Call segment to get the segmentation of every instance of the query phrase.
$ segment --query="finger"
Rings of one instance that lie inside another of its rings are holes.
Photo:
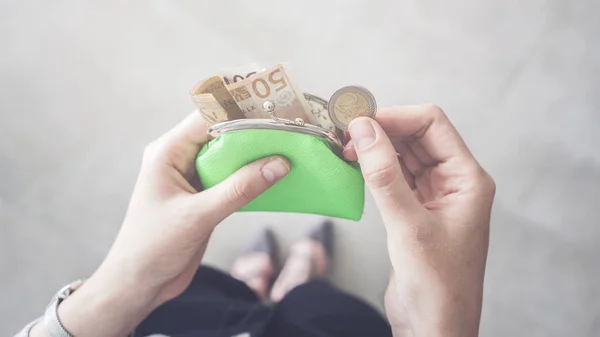
[[[216,224],[245,205],[265,191],[274,184],[285,176],[290,170],[290,166],[288,162],[281,157],[275,156],[258,160],[249,164],[242,168],[222,182],[194,196],[199,204],[209,212],[209,216],[213,216]]]
[[[407,143],[411,151],[419,160],[423,165],[424,167],[429,166],[433,166],[438,162],[430,156],[424,148],[420,141],[416,140],[417,141],[412,141]]]
[[[414,163],[413,170],[419,173],[423,166],[408,147],[404,146],[404,151],[399,151],[396,146],[397,153],[404,178],[411,189],[416,188],[415,181],[415,177],[413,171],[405,164],[405,160],[412,164]],[[343,152],[344,158],[349,161],[358,161],[358,157],[352,141],[345,146]]]
[[[390,140],[378,123],[369,118],[361,117],[352,121],[349,127],[364,178],[380,210],[384,216],[399,212],[406,217],[412,211],[422,206],[415,199],[411,190],[404,178],[397,154]]]
[[[357,156],[356,151],[352,142],[350,142],[344,147],[343,152],[343,154],[344,158],[348,161],[358,161],[358,157]]]
[[[406,166],[402,160],[400,160],[400,164],[403,175],[404,178],[410,189],[413,190],[416,188],[415,180],[414,176]]]
[[[413,141],[420,143],[423,149],[416,148],[417,155],[428,165],[430,161],[434,163],[445,162],[452,158],[467,161],[474,161],[474,159],[460,135],[451,123],[445,114],[439,107],[432,105],[419,105],[416,106],[385,108],[378,111],[376,119],[387,133],[394,139],[410,142]]]
[[[182,121],[173,128],[149,145],[149,147],[154,156],[164,160],[168,160],[168,163],[174,167],[189,180],[195,174],[195,158],[203,144],[207,142],[208,136],[207,131],[208,127],[200,113],[196,111],[189,115]]]
[[[401,161],[411,173],[415,177],[419,176],[425,168],[424,164],[420,160],[414,153],[410,147],[404,142],[400,142],[395,146],[396,152],[397,150],[401,157]]]
[[[191,193],[196,193],[203,190],[202,184],[200,180],[200,178],[198,174],[194,174],[191,178],[186,181],[190,184],[189,185],[195,190]]]

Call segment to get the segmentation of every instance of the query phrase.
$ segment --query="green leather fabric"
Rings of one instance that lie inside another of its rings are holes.
[[[280,155],[288,159],[292,166],[289,174],[240,210],[245,211],[291,212],[316,214],[353,220],[361,220],[364,206],[364,182],[358,165],[351,165],[335,155],[325,141],[317,137],[288,131],[251,129],[227,132],[206,144],[196,158],[196,168],[204,188],[209,188],[219,183],[245,165],[258,159],[273,155]]]

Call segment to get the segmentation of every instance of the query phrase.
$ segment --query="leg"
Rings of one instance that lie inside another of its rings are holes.
[[[293,244],[290,250],[290,254],[279,276],[273,286],[270,297],[273,302],[281,301],[291,290],[309,281],[314,278],[321,278],[325,276],[329,270],[333,244],[333,226],[330,221],[326,221],[319,226],[311,230],[304,238]]]
[[[259,300],[256,293],[245,284],[225,273],[219,270],[206,266],[201,266],[198,270],[186,292],[176,299],[185,301],[214,300],[227,299],[240,300],[250,302],[256,302]]]
[[[302,336],[308,335],[323,336],[391,336],[390,326],[380,314],[362,300],[339,291],[323,279],[331,263],[333,243],[333,231],[331,222],[327,222],[314,229],[303,239],[292,246],[290,255],[272,290],[271,297],[274,301],[280,300],[275,309],[275,317],[269,327],[269,335]]]
[[[157,333],[171,335],[186,333],[205,334],[231,332],[231,336],[243,332],[261,332],[272,315],[272,309],[261,305],[258,296],[245,284],[218,270],[202,265],[198,270],[191,284],[183,294],[159,307],[147,317],[137,329],[135,336],[144,336]]]
[[[373,308],[362,300],[338,290],[325,280],[314,280],[293,289],[275,308],[275,316],[268,331],[273,331],[272,335],[277,335],[277,331],[288,329],[292,326],[296,330],[306,332],[317,332],[325,336],[370,336],[374,337],[385,336],[392,336],[391,328],[384,318]]]
[[[232,276],[205,266],[200,267],[190,285],[183,294],[155,310],[142,324],[136,332],[142,337],[150,333],[160,333],[169,335],[192,332],[196,335],[210,336],[214,333],[218,335],[234,335],[246,332],[256,335],[261,333],[272,315],[273,309],[262,305],[260,301],[266,297],[267,288],[274,273],[275,258],[277,249],[273,233],[269,229],[263,230],[243,254],[236,260],[232,269]]]
[[[270,229],[263,229],[249,247],[235,260],[231,273],[233,277],[243,282],[247,285],[259,296],[261,300],[267,300],[268,291],[275,273],[278,247],[277,246],[274,234]]]

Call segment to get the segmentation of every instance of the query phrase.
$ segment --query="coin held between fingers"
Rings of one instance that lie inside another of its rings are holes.
[[[330,99],[328,105],[328,112],[333,123],[339,128],[343,130],[347,130],[350,122],[356,118],[361,116],[374,118],[376,113],[377,107],[375,99],[371,92],[364,87],[356,86],[348,86],[340,89],[335,92]]]

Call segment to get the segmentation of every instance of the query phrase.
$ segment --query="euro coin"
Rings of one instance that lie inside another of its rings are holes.
[[[357,86],[347,86],[338,90],[333,94],[328,103],[328,113],[333,123],[339,128],[343,130],[347,130],[349,125],[352,120],[358,117],[367,117],[374,118],[377,110],[376,102],[374,97],[370,91],[363,87]]]

